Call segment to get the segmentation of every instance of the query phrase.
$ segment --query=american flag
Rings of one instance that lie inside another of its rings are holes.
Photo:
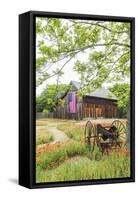
[[[68,95],[69,111],[71,113],[76,113],[76,109],[77,111],[76,106],[76,96],[75,92],[70,92]]]

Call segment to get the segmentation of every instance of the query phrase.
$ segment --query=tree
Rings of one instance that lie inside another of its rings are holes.
[[[120,117],[127,117],[128,112],[129,108],[130,98],[130,85],[128,84],[118,84],[114,85],[114,86],[110,88],[111,92],[113,92],[117,98],[118,100],[118,106],[120,110]]]
[[[110,82],[113,86],[116,82],[123,83],[129,83],[130,69],[130,23],[128,22],[97,21],[87,20],[58,19],[52,18],[37,18],[36,22],[37,44],[37,57],[36,61],[37,81],[37,87],[41,84],[52,77],[56,76],[60,77],[63,73],[64,68],[72,59],[74,62],[74,70],[80,75],[80,79],[82,84],[82,88],[81,93],[84,94],[91,90],[102,86],[103,83],[108,83]],[[58,63],[60,67],[56,67],[56,63]]]
[[[53,112],[57,105],[61,105],[64,104],[64,100],[60,99],[59,97],[65,93],[69,88],[69,86],[64,84],[62,84],[58,85],[58,91],[57,89],[57,85],[55,84],[51,84],[53,85],[48,85],[46,89],[44,90],[43,91],[36,99],[36,112],[44,112],[42,111],[49,112]]]

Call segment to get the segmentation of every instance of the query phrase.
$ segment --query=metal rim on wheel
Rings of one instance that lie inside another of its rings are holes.
[[[113,120],[112,126],[114,126],[117,130],[117,135],[118,133],[117,138],[117,142],[122,142],[123,143],[127,141],[127,131],[125,125],[119,120],[115,120],[114,122]]]
[[[89,145],[90,146],[92,151],[94,150],[95,143],[96,131],[96,126],[89,121],[86,123],[85,130],[85,143]]]

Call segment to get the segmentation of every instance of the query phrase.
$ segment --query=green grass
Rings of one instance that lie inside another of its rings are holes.
[[[84,141],[84,127],[80,126],[76,123],[72,121],[66,122],[62,121],[62,125],[61,123],[57,128],[65,132],[66,135],[72,139],[71,141],[60,145],[57,149],[52,148],[52,152],[47,151],[36,155],[36,183],[45,182],[53,182],[62,181],[81,180],[100,179],[115,178],[130,177],[130,157],[122,154],[119,155],[114,151],[113,155],[104,156],[100,153],[98,148],[95,148],[94,152],[92,153],[90,148],[80,141]],[[38,123],[36,138],[38,139],[36,141],[37,145],[47,143],[53,140],[52,134],[48,131],[43,121]]]
[[[114,178],[129,177],[130,175],[130,160],[128,156],[124,156],[123,154],[119,155],[118,155],[117,151],[112,154],[114,155],[102,156],[100,160],[96,159],[100,154],[97,148],[94,150],[93,154],[89,150],[87,146],[78,142],[73,142],[68,144],[62,148],[60,148],[58,152],[49,152],[40,154],[37,158],[38,160],[36,163],[36,181],[39,182],[48,182],[61,181],[76,180],[99,179]],[[79,160],[74,159],[79,156]]]
[[[40,119],[42,120],[36,120],[36,126],[45,126],[49,123],[44,119]]]
[[[77,141],[84,141],[84,127],[76,124],[74,123],[66,123],[68,124],[63,124],[58,126],[57,128],[65,133],[68,137]]]
[[[98,179],[116,178],[129,177],[130,177],[130,162],[128,158],[121,157],[117,158],[112,158],[110,155],[109,157],[105,157],[101,160],[99,161],[91,160],[86,157],[82,157],[75,161],[67,162],[61,164],[61,165],[54,169],[48,170],[42,170],[39,165],[38,167],[37,165],[36,181],[39,182],[49,182],[64,181],[79,180]]]
[[[48,143],[53,141],[54,139],[52,134],[48,131],[47,127],[41,124],[42,125],[37,126],[36,131],[36,145],[38,145]]]
[[[64,147],[59,149],[59,151],[55,152],[45,152],[41,154],[38,156],[37,157],[38,162],[36,163],[38,167],[43,169],[43,170],[57,167],[60,164],[65,160],[71,157],[73,157],[79,155],[87,155],[89,150],[88,149],[85,145],[77,142],[72,142],[70,143],[69,143],[65,146]]]
[[[54,138],[53,137],[50,133],[46,132],[47,133],[44,133],[37,135],[36,140],[36,145],[44,144],[47,143],[52,142]]]

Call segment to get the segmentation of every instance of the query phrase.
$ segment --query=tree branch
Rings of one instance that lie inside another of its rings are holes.
[[[104,29],[110,31],[108,32],[112,32],[113,30],[105,26],[100,24],[101,23],[96,22],[98,23],[87,22],[86,20],[86,22],[80,21],[76,21],[78,22],[73,21],[73,23],[78,24],[76,23],[81,24],[87,24],[93,26],[98,26]],[[119,34],[124,33],[129,33],[126,31],[115,31],[114,32]]]
[[[72,58],[71,56],[63,65],[58,71],[59,72],[54,73],[46,78],[47,79],[42,80],[39,84],[36,85],[37,87],[43,83],[45,81],[55,76],[56,75],[58,75],[63,69],[66,65]]]

